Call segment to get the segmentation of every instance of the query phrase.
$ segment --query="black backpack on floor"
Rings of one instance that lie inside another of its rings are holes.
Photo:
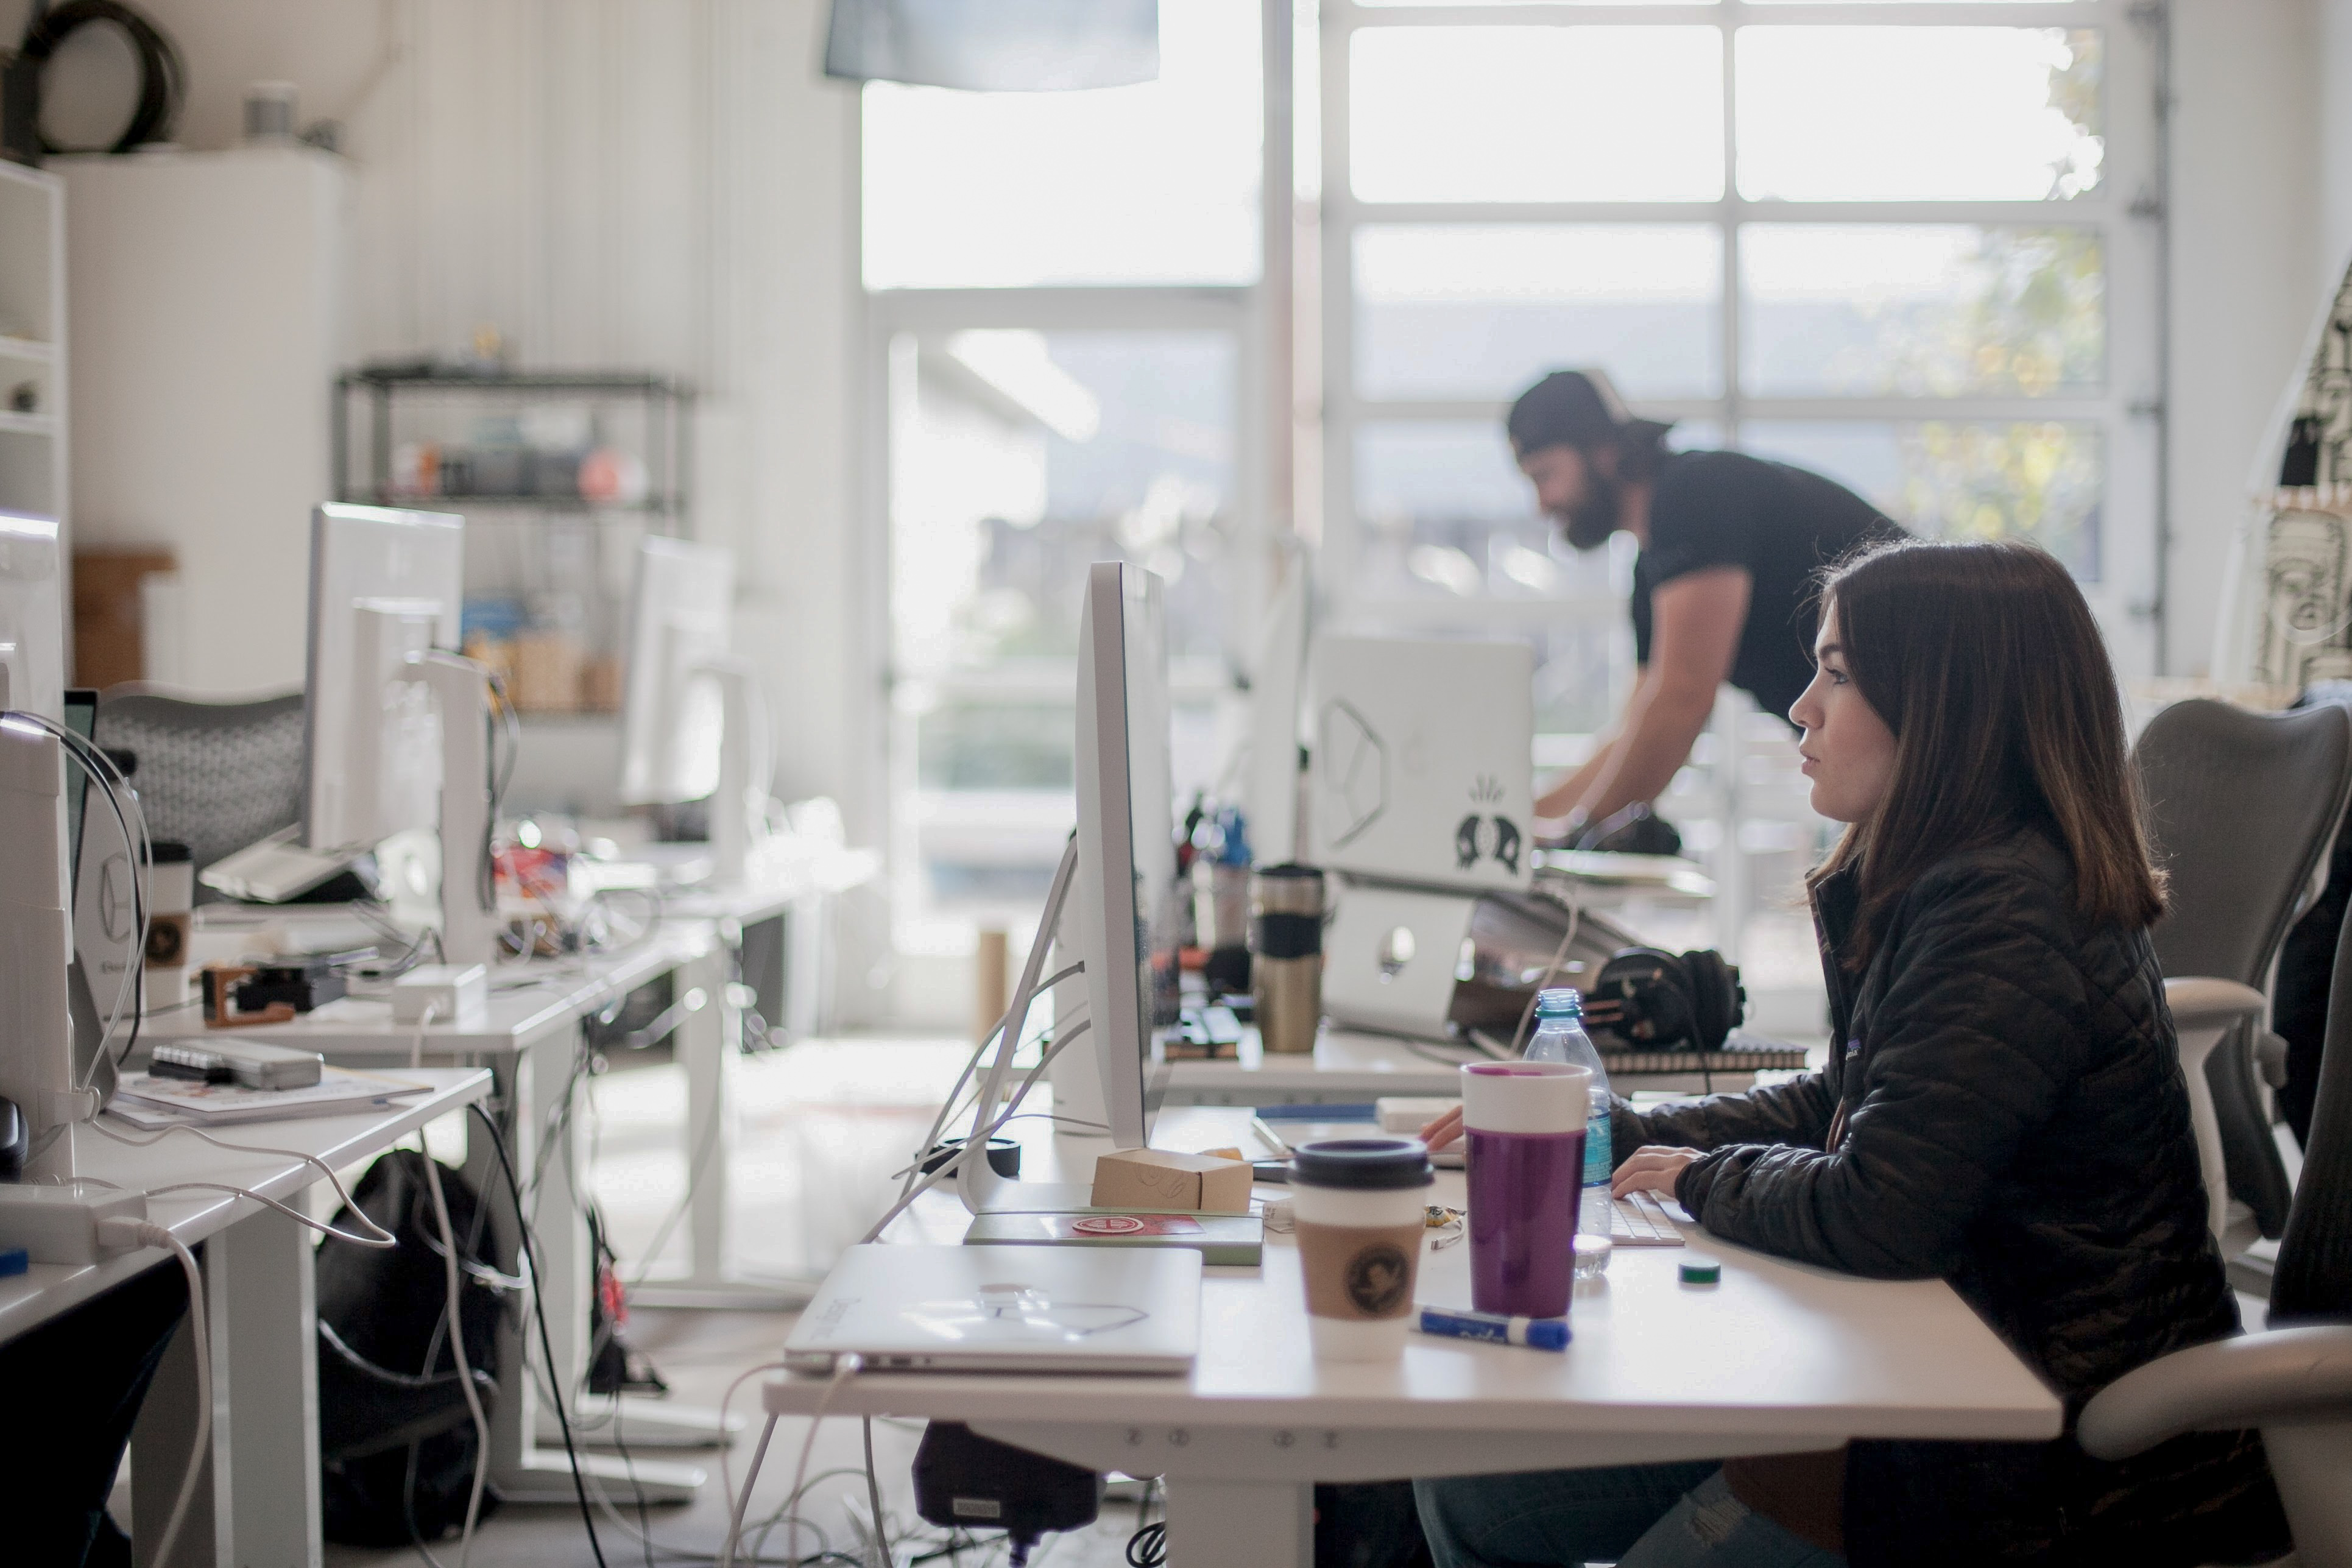
[[[396,1248],[372,1248],[328,1237],[315,1252],[324,1536],[347,1545],[397,1546],[438,1540],[462,1528],[477,1457],[477,1439],[446,1329],[446,1289],[443,1246],[421,1153],[403,1148],[378,1159],[352,1191],[357,1207],[400,1239]],[[520,1284],[495,1268],[483,1200],[461,1174],[443,1165],[439,1176],[460,1258],[460,1316],[467,1358],[487,1414],[498,1390],[497,1331],[507,1296]],[[347,1208],[334,1217],[338,1229],[362,1231]],[[486,1517],[497,1500],[486,1488],[481,1514]]]

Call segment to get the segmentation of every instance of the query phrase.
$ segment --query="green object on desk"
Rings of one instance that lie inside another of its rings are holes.
[[[1682,1283],[1688,1285],[1717,1285],[1721,1279],[1721,1265],[1719,1260],[1711,1258],[1693,1257],[1679,1263],[1679,1277]]]

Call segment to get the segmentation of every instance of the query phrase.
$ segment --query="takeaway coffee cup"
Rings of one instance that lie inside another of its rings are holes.
[[[1522,1061],[1472,1063],[1462,1068],[1473,1307],[1481,1311],[1538,1318],[1565,1316],[1569,1310],[1591,1075],[1582,1065]]]
[[[1426,1147],[1416,1138],[1369,1137],[1308,1142],[1295,1150],[1288,1174],[1314,1355],[1323,1361],[1390,1362],[1401,1357],[1412,1317],[1414,1287],[1423,1236],[1426,1192],[1433,1180]]]

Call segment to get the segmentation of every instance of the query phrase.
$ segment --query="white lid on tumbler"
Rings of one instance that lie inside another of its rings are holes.
[[[1483,1131],[1522,1134],[1552,1134],[1585,1129],[1591,1101],[1590,1068],[1576,1064],[1519,1061],[1470,1063],[1461,1068],[1465,1126]]]

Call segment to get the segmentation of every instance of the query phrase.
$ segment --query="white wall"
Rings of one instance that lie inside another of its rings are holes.
[[[348,340],[353,357],[457,352],[481,323],[498,326],[525,367],[646,368],[688,378],[704,395],[696,510],[699,533],[739,551],[739,639],[765,670],[780,736],[780,794],[835,795],[860,842],[880,836],[880,717],[866,647],[879,560],[853,522],[856,357],[861,337],[854,305],[855,90],[818,75],[824,0],[142,0],[186,55],[191,86],[181,141],[199,149],[234,144],[247,82],[287,79],[301,89],[300,119],[343,119],[356,211]]]
[[[2173,128],[2170,426],[2171,548],[2167,669],[2178,675],[2208,668],[2224,557],[2244,509],[2248,480],[2273,409],[2297,368],[2304,338],[2325,291],[2322,235],[2330,224],[2352,224],[2352,142],[2332,163],[2338,216],[2323,221],[2321,126],[2325,96],[2330,119],[2352,115],[2352,74],[2333,69],[2324,96],[2317,52],[2323,35],[2352,32],[2352,0],[2174,0],[2175,120]],[[2320,7],[2333,13],[2323,30]]]

